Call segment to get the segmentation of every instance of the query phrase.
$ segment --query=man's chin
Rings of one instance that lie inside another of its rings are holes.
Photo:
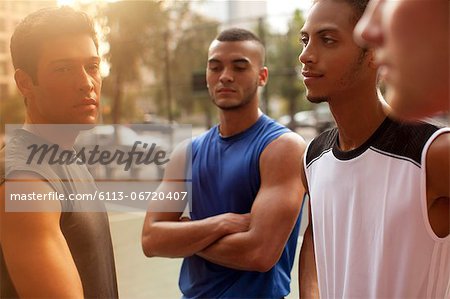
[[[311,96],[307,95],[306,97],[308,101],[312,103],[317,104],[324,102],[328,102],[329,98],[324,96]]]
[[[235,110],[236,110],[246,105],[248,102],[243,101],[226,99],[224,100],[218,99],[220,100],[217,100],[213,101],[216,107],[222,110],[228,111]]]
[[[84,119],[79,119],[76,123],[84,126],[85,127],[89,127],[91,128],[98,124],[98,118],[95,116],[90,116],[92,117],[82,118]]]

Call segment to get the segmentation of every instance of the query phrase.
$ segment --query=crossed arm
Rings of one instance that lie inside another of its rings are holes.
[[[229,213],[208,218],[196,221],[180,221],[181,212],[155,212],[155,210],[160,210],[181,211],[185,209],[186,203],[181,201],[171,201],[173,202],[156,203],[156,205],[150,206],[145,219],[142,234],[142,247],[145,255],[149,257],[155,256],[170,257],[183,257],[190,256],[203,249],[224,235],[246,230],[249,222],[249,215],[241,215]],[[186,160],[186,156],[188,144],[185,143],[176,148],[166,168],[163,182],[158,188],[157,192],[181,192],[185,191],[183,182],[186,178],[185,170]]]
[[[212,262],[236,269],[252,271],[268,271],[278,260],[282,252],[297,219],[301,205],[304,191],[300,177],[300,159],[305,147],[304,141],[297,135],[293,133],[283,135],[267,146],[260,158],[260,166],[261,186],[253,205],[250,214],[240,215],[230,213],[216,216],[197,221],[179,222],[180,213],[147,213],[143,234],[143,244],[144,252],[149,256],[157,255],[159,256],[178,257],[196,254]],[[173,169],[168,168],[169,176]]]
[[[5,184],[1,184],[0,189],[0,225],[1,236],[0,240],[7,269],[14,285],[20,297],[59,298],[83,298],[83,290],[80,278],[69,248],[60,228],[60,202],[48,203],[55,212],[5,212]],[[40,182],[31,185],[24,183],[21,189],[21,193],[46,193],[53,191],[52,187],[38,175],[27,173],[16,173],[13,179],[34,179]]]

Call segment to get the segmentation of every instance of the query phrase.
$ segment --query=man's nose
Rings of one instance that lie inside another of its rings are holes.
[[[79,90],[84,92],[87,94],[91,92],[93,90],[94,86],[94,78],[88,73],[84,67],[79,71],[78,77],[77,86]]]
[[[302,51],[299,56],[299,61],[304,64],[309,64],[316,63],[317,61],[317,53],[315,53],[315,51],[311,43],[311,42],[304,46],[304,47]]]
[[[219,79],[221,83],[226,82],[233,82],[234,80],[234,75],[232,69],[228,68],[224,68],[221,74]]]
[[[383,4],[383,2],[379,0],[371,0],[368,5],[363,15],[355,27],[353,34],[354,40],[360,47],[367,48],[379,47],[383,44],[384,40],[381,21],[381,7]]]

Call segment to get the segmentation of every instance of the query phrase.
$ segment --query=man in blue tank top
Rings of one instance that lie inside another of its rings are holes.
[[[180,221],[181,212],[147,212],[142,239],[144,252],[148,256],[184,257],[179,283],[184,298],[282,298],[290,293],[290,274],[294,259],[299,227],[298,218],[304,192],[300,176],[300,158],[306,145],[301,137],[270,119],[259,110],[258,87],[267,84],[268,71],[264,64],[264,47],[259,39],[250,32],[242,29],[228,29],[219,34],[209,48],[207,68],[207,84],[212,101],[219,111],[219,124],[192,141],[192,205],[188,221]],[[184,165],[185,149],[180,148],[173,154],[171,163],[166,170],[165,178],[174,178],[182,176],[177,173],[176,165]],[[166,192],[172,190],[165,181],[158,190]]]

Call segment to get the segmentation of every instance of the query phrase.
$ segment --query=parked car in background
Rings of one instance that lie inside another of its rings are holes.
[[[301,128],[315,128],[318,134],[336,125],[335,124],[334,119],[329,108],[328,104],[324,103],[316,104],[314,110],[309,110],[297,112],[294,116],[294,126]],[[290,115],[284,115],[277,119],[280,124],[291,127],[291,119]]]
[[[315,127],[317,122],[315,116],[315,112],[311,110],[312,111],[305,111],[297,112],[294,116],[295,127]],[[291,118],[290,115],[283,115],[285,116],[281,116],[278,120],[279,123],[285,126],[290,126],[291,122]]]
[[[331,128],[336,126],[336,124],[332,114],[327,103],[321,103],[317,105],[315,110],[316,126],[317,133],[319,134]]]

